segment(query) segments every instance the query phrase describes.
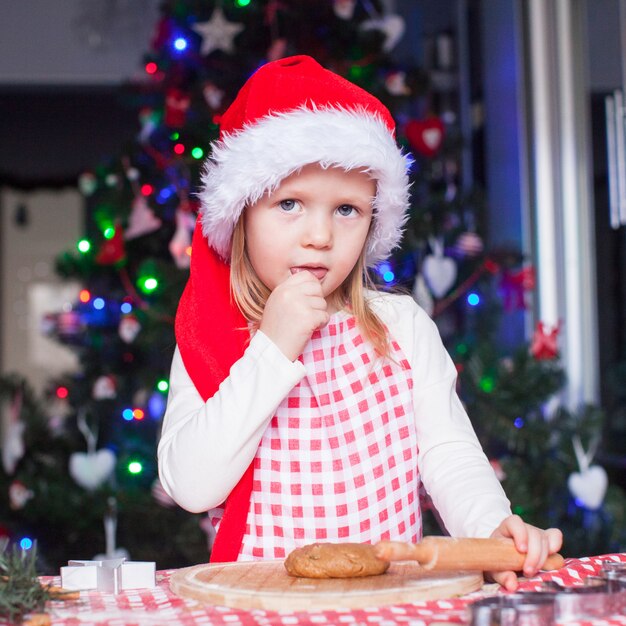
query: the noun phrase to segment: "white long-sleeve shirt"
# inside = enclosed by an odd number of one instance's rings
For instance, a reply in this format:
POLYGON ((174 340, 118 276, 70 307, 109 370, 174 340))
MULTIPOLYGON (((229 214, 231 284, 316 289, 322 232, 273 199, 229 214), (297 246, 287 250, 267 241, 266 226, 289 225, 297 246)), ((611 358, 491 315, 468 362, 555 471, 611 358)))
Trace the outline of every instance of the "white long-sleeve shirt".
MULTIPOLYGON (((215 507, 224 501, 254 458, 263 434, 278 406, 305 374, 303 363, 290 361, 267 336, 258 330, 253 337, 243 355, 234 365, 214 396, 204 403, 188 374, 177 347, 172 361, 169 398, 158 449, 160 479, 167 493, 182 507, 193 512, 203 512, 215 507)), ((469 419, 456 393, 456 370, 440 339, 436 326, 409 296, 378 294, 371 296, 370 303, 401 348, 411 365, 413 381, 413 407, 419 447, 418 464, 423 483, 450 534, 454 536, 489 536, 505 517, 511 515, 510 505, 481 448, 469 419)))

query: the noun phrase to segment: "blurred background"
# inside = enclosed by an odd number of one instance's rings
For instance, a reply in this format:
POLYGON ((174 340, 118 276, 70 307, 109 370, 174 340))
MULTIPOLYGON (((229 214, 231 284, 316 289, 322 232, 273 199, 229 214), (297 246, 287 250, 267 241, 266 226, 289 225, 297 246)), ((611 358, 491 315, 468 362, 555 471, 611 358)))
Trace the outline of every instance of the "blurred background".
MULTIPOLYGON (((626 551, 626 378, 626 164, 624 118, 626 3, 622 0, 350 0, 25 0, 3 4, 0 36, 0 535, 28 550, 36 541, 41 573, 53 573, 70 559, 125 555, 167 568, 208 561, 210 546, 205 516, 182 512, 164 493, 157 479, 155 451, 168 391, 169 366, 174 347, 173 317, 189 268, 200 167, 217 135, 219 119, 247 77, 265 61, 305 53, 381 98, 397 120, 397 139, 414 158, 411 213, 402 247, 372 275, 379 287, 407 290, 434 319, 459 371, 459 391, 487 453, 517 512, 532 524, 564 528, 566 557, 626 551)), ((430 511, 424 532, 440 534, 436 511, 430 511)))

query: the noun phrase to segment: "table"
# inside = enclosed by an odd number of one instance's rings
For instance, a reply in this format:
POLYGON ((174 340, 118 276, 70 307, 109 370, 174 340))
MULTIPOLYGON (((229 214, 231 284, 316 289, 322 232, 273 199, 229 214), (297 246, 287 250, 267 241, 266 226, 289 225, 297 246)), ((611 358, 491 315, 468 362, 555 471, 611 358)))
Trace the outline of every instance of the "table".
MULTIPOLYGON (((349 626, 440 626, 444 624, 469 624, 470 616, 467 606, 473 601, 502 592, 496 584, 486 585, 480 591, 455 599, 402 604, 369 609, 331 611, 278 613, 274 611, 255 610, 249 611, 217 606, 203 606, 194 601, 177 597, 169 589, 169 577, 173 571, 158 571, 156 588, 127 591, 116 595, 93 591, 80 592, 80 599, 71 603, 52 602, 49 610, 53 626, 120 626, 125 625, 150 626, 161 625, 200 626, 326 626, 330 625, 349 626)), ((586 577, 599 574, 603 563, 609 561, 626 564, 626 553, 566 560, 565 568, 520 581, 520 590, 537 591, 543 581, 554 581, 567 586, 581 585, 586 577)), ((558 626, 626 626, 626 615, 613 615, 602 619, 558 621, 558 626)), ((42 581, 60 585, 59 577, 44 577, 42 581)))

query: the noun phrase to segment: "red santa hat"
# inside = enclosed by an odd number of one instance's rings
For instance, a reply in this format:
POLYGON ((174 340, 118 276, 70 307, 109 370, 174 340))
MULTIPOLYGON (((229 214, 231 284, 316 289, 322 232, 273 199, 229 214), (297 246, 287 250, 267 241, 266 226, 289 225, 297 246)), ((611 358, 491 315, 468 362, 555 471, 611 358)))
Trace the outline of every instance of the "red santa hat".
POLYGON ((244 208, 275 188, 283 179, 308 164, 317 163, 324 167, 336 166, 347 170, 364 169, 378 182, 374 205, 374 221, 367 245, 366 263, 371 266, 388 257, 400 240, 405 222, 409 188, 407 171, 411 160, 400 151, 395 141, 395 124, 387 108, 372 95, 338 75, 324 68, 309 56, 294 56, 263 65, 250 77, 220 121, 220 140, 213 145, 211 158, 206 163, 202 180, 204 187, 200 195, 203 232, 211 246, 225 261, 229 261, 232 232, 244 208))
MULTIPOLYGON (((408 168, 410 161, 396 145, 393 120, 388 110, 375 97, 341 77, 323 68, 309 56, 297 56, 276 61, 263 66, 251 76, 220 121, 220 141, 215 143, 204 171, 200 213, 193 238, 190 276, 180 301, 176 317, 176 339, 185 368, 204 401, 213 396, 233 365, 243 354, 248 337, 246 321, 230 296, 229 267, 232 232, 244 208, 278 185, 283 179, 307 164, 318 163, 325 167, 337 166, 349 170, 358 168, 368 171, 377 182, 373 225, 368 240, 366 262, 371 265, 387 257, 400 240, 408 206, 408 168)), ((211 561, 236 561, 244 532, 253 480, 252 463, 226 501, 224 514, 212 550, 211 561)))

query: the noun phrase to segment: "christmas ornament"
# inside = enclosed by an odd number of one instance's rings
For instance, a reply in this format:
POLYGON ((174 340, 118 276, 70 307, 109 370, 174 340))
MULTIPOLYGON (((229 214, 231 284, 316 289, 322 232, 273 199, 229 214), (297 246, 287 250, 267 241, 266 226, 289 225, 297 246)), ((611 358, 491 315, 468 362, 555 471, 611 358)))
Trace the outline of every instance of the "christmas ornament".
POLYGON ((48 429, 53 436, 60 436, 64 431, 67 418, 71 413, 72 411, 68 398, 59 398, 56 394, 46 403, 46 414, 48 417, 48 429))
POLYGON ((433 295, 437 298, 443 297, 453 285, 456 279, 457 273, 457 266, 453 259, 443 256, 443 238, 429 237, 429 244, 433 253, 425 257, 422 266, 422 273, 427 284, 433 295))
POLYGON ((142 328, 136 316, 132 314, 122 316, 118 328, 118 333, 123 342, 128 344, 132 343, 136 338, 142 328))
POLYGON ((453 250, 461 257, 467 257, 471 258, 480 254, 484 248, 483 242, 480 236, 473 232, 465 232, 460 235, 454 245, 453 250))
POLYGON ((109 449, 96 450, 97 436, 88 426, 84 414, 80 414, 77 419, 77 426, 85 438, 87 445, 87 453, 77 452, 72 453, 69 458, 69 473, 76 483, 88 491, 93 491, 105 482, 114 471, 116 459, 115 454, 109 449))
POLYGON ((94 383, 92 391, 92 397, 96 400, 114 399, 117 395, 115 378, 110 375, 102 375, 94 383))
POLYGON ((87 172, 80 175, 78 181, 78 186, 81 193, 85 196, 90 196, 94 193, 97 188, 97 180, 94 174, 87 172))
POLYGON ((203 96, 207 104, 210 108, 215 110, 221 108, 224 96, 224 92, 211 82, 208 82, 204 84, 202 91, 203 96))
POLYGON ((549 330, 544 323, 539 320, 530 345, 530 351, 533 357, 537 360, 548 360, 557 358, 558 354, 557 339, 560 328, 560 323, 549 330))
POLYGON ((154 212, 149 206, 145 197, 141 196, 136 196, 133 201, 128 226, 124 233, 124 239, 129 240, 152 233, 160 228, 162 224, 162 220, 155 216, 154 212))
POLYGON ((167 91, 165 99, 165 107, 164 124, 172 128, 180 128, 184 126, 187 113, 191 100, 189 94, 177 88, 173 88, 167 91))
POLYGON ((112 187, 118 185, 119 181, 119 177, 117 174, 111 173, 105 177, 105 182, 107 186, 112 187))
POLYGON ((442 146, 445 130, 442 120, 436 117, 431 117, 424 120, 411 120, 405 125, 404 132, 413 150, 428 158, 434 157, 442 146))
POLYGON ((21 420, 21 415, 23 396, 21 389, 17 389, 13 395, 7 406, 3 406, 0 425, 0 433, 1 437, 0 441, 2 454, 2 464, 4 471, 7 475, 12 475, 16 468, 17 464, 24 455, 25 451, 24 438, 25 423, 21 420))
POLYGON ((110 450, 105 448, 97 451, 85 453, 79 452, 75 452, 70 455, 69 464, 69 473, 76 483, 88 491, 92 491, 97 488, 107 480, 114 470, 116 458, 114 453, 110 450))
POLYGON ((122 229, 116 226, 113 238, 104 240, 96 257, 96 263, 100 265, 115 265, 125 260, 126 256, 122 231, 122 229))
POLYGON ((411 94, 411 91, 406 84, 406 73, 402 71, 396 71, 388 74, 385 80, 385 87, 390 94, 396 96, 407 96, 411 94))
POLYGON ((20 480, 14 480, 9 487, 9 505, 12 510, 21 510, 26 505, 28 501, 34 497, 34 492, 26 487, 20 480))
POLYGON ((204 57, 215 50, 221 50, 227 53, 234 53, 234 37, 244 29, 243 24, 229 22, 225 18, 222 10, 219 6, 214 9, 210 20, 206 22, 194 24, 191 28, 202 36, 201 53, 204 57))
POLYGON ((191 242, 191 237, 195 224, 195 216, 191 213, 177 209, 176 216, 176 230, 169 244, 169 250, 175 262, 176 266, 180 269, 185 269, 189 268, 191 260, 190 254, 191 242))
POLYGON ((138 169, 134 167, 128 167, 126 170, 126 176, 128 180, 132 182, 136 182, 139 178, 140 177, 140 173, 138 169))
POLYGON ((155 129, 158 127, 159 113, 149 108, 142 108, 139 114, 139 122, 141 126, 141 129, 137 137, 138 141, 142 144, 147 143, 155 129))
POLYGON ((360 27, 364 31, 376 30, 380 31, 384 34, 385 38, 382 48, 384 52, 391 52, 400 40, 405 32, 405 21, 401 16, 394 14, 390 14, 379 18, 370 19, 363 22, 360 27))
POLYGON ((356 0, 334 0, 333 5, 333 10, 335 14, 339 19, 346 20, 351 20, 354 14, 355 9, 356 5, 356 0))
POLYGON ((598 509, 602 504, 608 485, 608 479, 607 474, 603 467, 591 464, 597 450, 599 440, 595 439, 586 453, 584 450, 580 438, 576 435, 571 439, 580 471, 572 473, 568 479, 568 488, 579 504, 590 510, 598 509))
POLYGON ((151 493, 155 501, 164 507, 169 508, 176 506, 175 502, 167 493, 164 489, 159 479, 160 478, 156 478, 152 485, 151 489, 151 493))
POLYGON ((431 317, 434 310, 434 302, 431 293, 427 287, 423 277, 421 273, 418 273, 415 278, 412 293, 414 299, 419 306, 431 317))
POLYGON ((517 309, 526 309, 525 292, 534 290, 536 284, 536 280, 534 268, 531 265, 516 272, 512 272, 507 270, 503 271, 500 285, 503 296, 503 303, 505 310, 509 311, 517 309))
POLYGON ((70 340, 78 336, 84 329, 84 325, 80 314, 77 310, 73 309, 67 311, 63 311, 56 314, 54 322, 54 331, 61 339, 70 340))

